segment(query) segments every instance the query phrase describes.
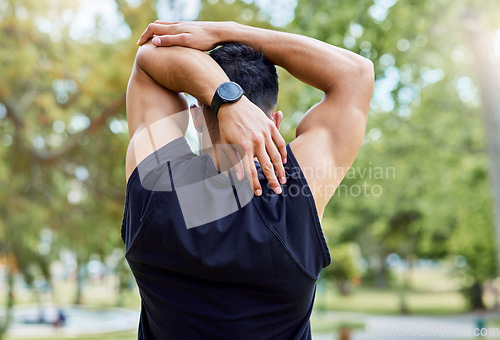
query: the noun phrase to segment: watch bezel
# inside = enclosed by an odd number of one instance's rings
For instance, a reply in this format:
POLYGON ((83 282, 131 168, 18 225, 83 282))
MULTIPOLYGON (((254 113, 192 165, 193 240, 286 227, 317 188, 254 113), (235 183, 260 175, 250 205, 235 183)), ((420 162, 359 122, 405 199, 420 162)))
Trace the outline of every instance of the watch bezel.
POLYGON ((240 99, 244 94, 244 92, 240 85, 234 82, 224 82, 216 89, 217 93, 222 100, 226 102, 234 102, 240 99), (221 93, 222 88, 227 86, 233 86, 237 88, 238 89, 238 93, 235 97, 229 98, 225 96, 221 93))

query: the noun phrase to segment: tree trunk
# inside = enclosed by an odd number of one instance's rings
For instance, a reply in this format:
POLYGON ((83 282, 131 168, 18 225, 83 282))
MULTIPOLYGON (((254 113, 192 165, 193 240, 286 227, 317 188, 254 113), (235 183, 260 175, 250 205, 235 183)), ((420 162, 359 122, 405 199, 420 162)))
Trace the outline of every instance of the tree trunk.
POLYGON ((474 62, 476 75, 481 94, 487 141, 487 148, 489 156, 492 187, 493 191, 495 228, 496 235, 497 263, 497 273, 500 273, 500 166, 500 97, 497 92, 500 88, 500 64, 497 57, 494 52, 494 32, 483 28, 478 18, 479 14, 472 9, 468 9, 464 16, 464 27, 467 33, 469 45, 474 55, 474 62))
POLYGON ((346 296, 350 295, 351 291, 349 282, 346 280, 337 280, 337 287, 338 291, 341 295, 346 296))
POLYGON ((0 340, 4 338, 6 332, 12 320, 12 312, 15 300, 14 297, 14 273, 12 269, 8 267, 7 278, 8 291, 7 293, 5 309, 5 318, 3 322, 0 326, 0 340))
POLYGON ((408 268, 404 270, 401 286, 401 290, 399 295, 400 305, 400 311, 399 309, 400 314, 409 314, 409 311, 407 301, 407 294, 411 287, 411 281, 414 265, 414 256, 411 254, 406 257, 407 265, 408 263, 408 268))
POLYGON ((85 277, 84 271, 85 269, 86 268, 82 267, 84 265, 78 261, 77 260, 78 265, 77 272, 77 286, 75 300, 75 304, 77 305, 81 305, 82 303, 83 286, 85 277))
POLYGON ((409 314, 409 310, 407 304, 406 297, 407 295, 405 291, 404 290, 400 290, 402 291, 399 294, 399 313, 403 315, 409 314))
POLYGON ((375 269, 376 281, 377 288, 382 289, 388 288, 387 287, 387 265, 385 264, 385 260, 382 260, 380 266, 375 269))
POLYGON ((471 310, 483 311, 486 310, 486 306, 484 305, 482 297, 483 293, 483 287, 482 283, 476 281, 469 289, 469 297, 468 295, 471 310))

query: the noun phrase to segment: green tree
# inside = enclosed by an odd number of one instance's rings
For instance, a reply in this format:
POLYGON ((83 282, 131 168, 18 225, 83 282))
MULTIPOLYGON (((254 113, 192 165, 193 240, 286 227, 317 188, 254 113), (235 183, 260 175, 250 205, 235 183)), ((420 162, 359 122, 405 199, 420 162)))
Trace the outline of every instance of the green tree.
MULTIPOLYGON (((134 7, 126 1, 117 1, 113 14, 120 23, 110 29, 102 19, 102 14, 93 16, 85 11, 85 3, 24 0, 1 2, 0 29, 2 39, 0 50, 0 141, 2 145, 0 149, 0 213, 0 255, 8 260, 8 292, 7 315, 14 302, 13 277, 18 269, 29 283, 33 281, 33 277, 42 275, 50 283, 49 263, 56 258, 60 249, 71 249, 77 254, 79 263, 86 263, 93 253, 103 258, 117 247, 122 247, 119 231, 124 199, 124 180, 123 161, 128 139, 125 118, 125 91, 136 49, 135 42, 146 23, 157 18, 153 2, 146 2, 134 7), (54 236, 49 250, 40 248, 42 230, 51 230, 54 236), (88 18, 95 24, 88 30, 78 22, 88 18)), ((7 317, 1 330, 0 335, 6 330, 9 321, 7 317)))
MULTIPOLYGON (((474 51, 468 43, 462 26, 464 9, 470 7, 482 15, 476 24, 496 28, 491 14, 498 10, 498 3, 483 1, 430 2, 412 1, 338 1, 299 1, 295 13, 295 20, 286 28, 355 51, 373 60, 376 70, 376 82, 365 142, 353 167, 356 172, 341 183, 348 189, 339 188, 327 210, 324 226, 331 245, 353 240, 360 244, 364 256, 377 273, 379 286, 385 286, 387 270, 385 260, 388 254, 394 252, 405 258, 423 257, 438 259, 459 254, 466 258, 470 281, 481 287, 485 281, 495 276, 495 250, 493 242, 491 191, 488 181, 488 166, 480 100, 472 66, 474 51), (379 177, 363 175, 362 170, 395 169, 379 177), (364 185, 379 191, 357 192, 364 185)), ((291 116, 293 124, 299 120, 302 113, 317 100, 317 94, 304 92, 301 86, 288 89, 287 102, 281 103, 284 113, 297 107, 300 112, 291 116)), ((332 256, 336 262, 335 245, 332 256)))
POLYGON ((335 247, 336 261, 326 268, 326 278, 330 277, 336 282, 339 293, 343 295, 349 295, 352 291, 352 287, 353 281, 361 277, 363 270, 362 259, 359 247, 359 245, 354 243, 345 243, 335 247))

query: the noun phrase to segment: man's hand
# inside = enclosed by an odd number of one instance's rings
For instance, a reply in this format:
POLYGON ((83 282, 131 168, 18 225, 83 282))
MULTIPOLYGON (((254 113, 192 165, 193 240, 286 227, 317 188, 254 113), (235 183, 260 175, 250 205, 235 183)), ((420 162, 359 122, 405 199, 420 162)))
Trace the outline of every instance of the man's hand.
POLYGON ((156 46, 183 46, 203 51, 207 51, 212 49, 221 42, 218 36, 218 30, 221 26, 229 24, 224 22, 198 22, 194 21, 178 22, 170 22, 158 20, 153 23, 149 24, 147 28, 136 44, 142 45, 153 37, 152 43, 156 46))
MULTIPOLYGON (((256 195, 259 196, 263 193, 259 182, 253 157, 257 157, 271 188, 279 195, 282 191, 280 184, 286 184, 286 177, 283 165, 286 161, 286 151, 285 142, 274 124, 258 107, 243 96, 239 101, 231 104, 225 104, 220 107, 218 115, 220 135, 222 144, 227 144, 238 145, 241 149, 238 153, 243 162, 245 171, 256 195)), ((281 115, 281 112, 276 113, 281 115)))

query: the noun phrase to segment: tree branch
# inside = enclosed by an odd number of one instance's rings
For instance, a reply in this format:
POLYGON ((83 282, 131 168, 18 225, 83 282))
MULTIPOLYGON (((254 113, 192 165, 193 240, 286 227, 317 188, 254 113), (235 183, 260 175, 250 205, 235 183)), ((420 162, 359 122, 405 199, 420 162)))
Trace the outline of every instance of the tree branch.
POLYGON ((5 105, 7 112, 7 118, 11 120, 13 123, 17 131, 23 128, 24 128, 24 123, 21 117, 17 111, 11 106, 7 103, 5 102, 1 102, 5 105))
POLYGON ((36 159, 42 163, 47 163, 51 164, 57 161, 74 148, 78 146, 83 137, 87 135, 93 134, 100 130, 105 124, 107 119, 117 114, 120 109, 124 107, 125 103, 125 95, 117 100, 105 109, 100 116, 92 120, 88 128, 75 135, 67 142, 57 150, 47 151, 38 151, 34 150, 33 153, 36 159))

